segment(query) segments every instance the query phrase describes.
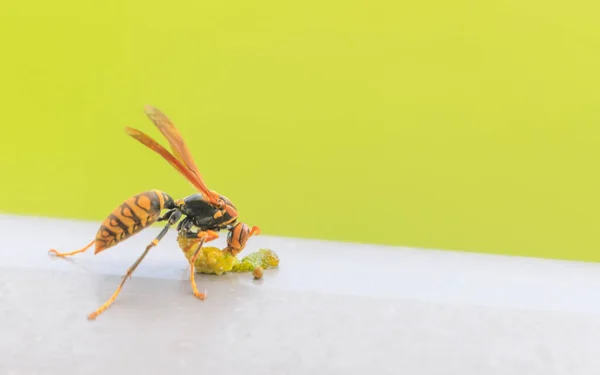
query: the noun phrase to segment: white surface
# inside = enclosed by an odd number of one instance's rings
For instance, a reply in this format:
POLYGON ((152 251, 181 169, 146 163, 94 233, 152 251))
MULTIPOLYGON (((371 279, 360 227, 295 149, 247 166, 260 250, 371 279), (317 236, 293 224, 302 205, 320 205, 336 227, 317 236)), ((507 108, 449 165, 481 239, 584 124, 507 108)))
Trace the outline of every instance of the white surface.
POLYGON ((193 297, 187 276, 187 263, 171 232, 144 260, 112 306, 92 322, 85 318, 113 293, 122 276, 159 229, 152 228, 95 257, 92 250, 64 260, 46 255, 50 247, 69 252, 86 244, 95 236, 98 223, 7 216, 0 216, 0 374, 123 374, 127 373, 162 374, 196 373, 261 375, 276 374, 442 374, 475 375, 600 374, 600 265, 440 251, 372 246, 258 236, 251 239, 241 257, 262 247, 274 249, 282 259, 279 270, 267 270, 263 280, 255 283, 249 273, 196 277, 199 290, 208 289, 208 298, 202 302, 193 297))

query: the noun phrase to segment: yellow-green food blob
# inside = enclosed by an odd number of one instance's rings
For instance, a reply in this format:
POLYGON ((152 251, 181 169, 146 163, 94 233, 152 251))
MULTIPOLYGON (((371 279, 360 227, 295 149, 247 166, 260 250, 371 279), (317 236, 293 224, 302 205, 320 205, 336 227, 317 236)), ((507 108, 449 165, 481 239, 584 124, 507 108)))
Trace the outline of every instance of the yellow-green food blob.
POLYGON ((256 252, 252 253, 242 258, 242 260, 235 264, 232 270, 235 272, 253 272, 256 268, 260 267, 263 269, 269 269, 276 268, 279 263, 279 259, 276 253, 271 250, 267 249, 261 249, 256 252))
MULTIPOLYGON (((279 258, 275 252, 269 249, 260 249, 259 251, 249 254, 240 260, 227 251, 214 247, 209 247, 205 246, 200 251, 194 265, 197 273, 208 274, 221 275, 228 272, 253 272, 260 266, 263 270, 277 268, 279 264, 279 258)), ((199 241, 198 239, 189 239, 179 234, 177 241, 179 245, 189 262, 196 248, 199 241)))

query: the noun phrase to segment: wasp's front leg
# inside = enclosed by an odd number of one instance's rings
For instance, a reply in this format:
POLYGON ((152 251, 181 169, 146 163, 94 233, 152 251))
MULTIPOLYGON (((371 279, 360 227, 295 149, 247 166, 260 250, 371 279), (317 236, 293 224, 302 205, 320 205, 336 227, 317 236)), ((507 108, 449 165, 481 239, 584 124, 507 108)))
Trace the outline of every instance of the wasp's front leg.
MULTIPOLYGON (((187 249, 189 245, 190 246, 199 242, 206 243, 214 240, 218 238, 219 234, 213 230, 201 231, 203 230, 193 231, 184 226, 183 230, 179 231, 179 235, 183 238, 187 239, 189 241, 184 241, 188 244, 183 247, 187 249)), ((186 252, 189 250, 183 250, 186 252)))
POLYGON ((201 230, 197 232, 187 231, 189 232, 184 232, 184 236, 187 238, 192 239, 199 239, 204 238, 204 243, 212 241, 218 238, 219 234, 212 230, 201 231, 201 230))
MULTIPOLYGON (((196 286, 195 279, 195 263, 204 244, 217 238, 219 234, 211 230, 201 231, 197 233, 188 233, 191 235, 193 234, 195 238, 199 238, 200 240, 193 254, 190 259, 189 263, 190 267, 190 281, 192 288, 193 294, 198 298, 202 300, 206 299, 206 290, 204 293, 200 293, 196 286)), ((186 237, 188 234, 186 232, 186 237)))

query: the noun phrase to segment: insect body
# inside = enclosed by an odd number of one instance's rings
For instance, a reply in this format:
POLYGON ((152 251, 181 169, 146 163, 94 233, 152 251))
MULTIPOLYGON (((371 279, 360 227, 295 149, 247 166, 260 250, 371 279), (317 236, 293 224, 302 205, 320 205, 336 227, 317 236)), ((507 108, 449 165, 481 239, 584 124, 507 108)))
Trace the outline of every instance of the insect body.
POLYGON ((196 258, 204 244, 218 238, 220 230, 229 230, 226 249, 234 256, 243 250, 250 236, 261 233, 257 225, 251 228, 246 224, 238 221, 237 208, 229 199, 207 188, 185 143, 178 130, 163 113, 152 107, 146 105, 145 112, 168 141, 174 153, 172 154, 151 138, 140 131, 130 128, 125 128, 128 134, 160 155, 177 170, 199 191, 183 199, 174 200, 170 195, 159 190, 146 191, 129 198, 114 209, 108 217, 102 222, 94 240, 83 248, 69 253, 61 253, 53 249, 49 252, 62 257, 69 256, 86 251, 95 244, 95 254, 114 246, 157 222, 166 221, 166 225, 140 256, 123 277, 122 282, 109 300, 87 318, 93 319, 109 307, 115 300, 128 277, 130 277, 152 247, 156 246, 172 226, 178 223, 176 230, 187 238, 196 238, 200 239, 196 249, 190 260, 190 281, 195 296, 202 300, 206 298, 206 292, 200 293, 196 286, 194 276, 195 272, 194 265, 196 258))
POLYGON ((139 193, 125 201, 112 211, 110 215, 103 221, 97 233, 95 240, 95 254, 103 251, 130 237, 156 222, 159 218, 162 210, 174 207, 174 200, 167 194, 161 191, 155 190, 139 193))
POLYGON ((217 230, 237 221, 237 215, 233 214, 235 211, 235 206, 226 198, 220 195, 219 198, 231 208, 229 213, 226 209, 223 214, 215 207, 208 202, 200 192, 189 196, 182 200, 178 201, 178 209, 187 216, 178 226, 178 230, 182 229, 186 231, 194 225, 199 228, 217 230))

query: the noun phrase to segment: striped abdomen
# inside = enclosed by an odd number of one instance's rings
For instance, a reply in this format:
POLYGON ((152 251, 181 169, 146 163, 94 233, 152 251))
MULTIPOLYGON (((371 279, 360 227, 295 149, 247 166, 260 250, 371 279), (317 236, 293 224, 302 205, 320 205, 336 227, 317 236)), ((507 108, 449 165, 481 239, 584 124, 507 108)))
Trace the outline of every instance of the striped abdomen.
POLYGON ((139 232, 143 229, 153 224, 160 216, 162 210, 166 208, 170 208, 174 207, 173 199, 167 194, 158 190, 151 190, 136 195, 130 198, 117 207, 112 212, 102 223, 97 233, 95 241, 95 254, 111 247, 139 232))

